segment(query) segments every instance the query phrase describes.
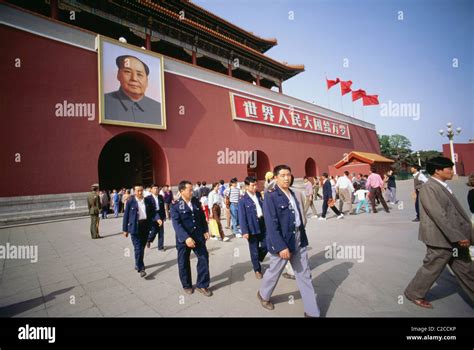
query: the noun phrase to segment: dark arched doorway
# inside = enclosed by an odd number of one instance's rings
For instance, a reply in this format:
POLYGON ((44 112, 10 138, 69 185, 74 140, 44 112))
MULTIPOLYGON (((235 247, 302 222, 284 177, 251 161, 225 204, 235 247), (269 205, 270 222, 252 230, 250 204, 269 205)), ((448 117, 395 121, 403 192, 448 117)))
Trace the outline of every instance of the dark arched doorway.
POLYGON ((130 132, 121 134, 114 137, 107 142, 103 148, 99 157, 99 162, 98 166, 99 174, 99 184, 101 188, 110 190, 124 187, 129 189, 135 184, 139 183, 145 186, 155 183, 162 185, 166 182, 167 164, 166 159, 160 146, 152 139, 146 135, 136 132, 130 132))
POLYGON ((316 163, 313 158, 308 158, 305 163, 305 176, 311 177, 315 177, 317 176, 316 163))
POLYGON ((248 176, 252 176, 259 180, 265 180, 265 173, 272 170, 270 161, 267 155, 262 151, 258 150, 250 152, 252 153, 247 164, 247 172, 248 176))

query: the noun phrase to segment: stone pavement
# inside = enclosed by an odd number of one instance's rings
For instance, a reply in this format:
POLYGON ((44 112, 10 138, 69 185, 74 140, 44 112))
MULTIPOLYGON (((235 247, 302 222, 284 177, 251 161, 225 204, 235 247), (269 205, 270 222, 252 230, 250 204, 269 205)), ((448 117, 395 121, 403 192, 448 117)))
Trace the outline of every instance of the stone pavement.
MULTIPOLYGON (((0 245, 38 245, 38 263, 33 263, 28 260, 10 259, 0 260, 0 317, 90 317, 113 316, 128 317, 192 316, 303 317, 303 306, 295 281, 281 278, 272 298, 275 305, 275 311, 268 311, 262 308, 256 298, 259 282, 254 276, 249 258, 248 245, 244 239, 232 238, 230 242, 209 241, 211 284, 214 296, 207 298, 196 292, 190 296, 183 293, 178 278, 174 232, 169 221, 165 225, 165 245, 169 248, 164 252, 157 252, 155 240, 153 248, 146 250, 145 260, 148 276, 142 280, 134 269, 132 242, 121 234, 121 218, 102 220, 100 230, 105 239, 91 240, 89 232, 89 218, 0 229, 0 245)), ((449 269, 445 270, 428 295, 434 306, 433 310, 422 309, 403 299, 403 290, 420 266, 424 255, 424 245, 417 240, 418 224, 411 222, 415 215, 411 198, 412 180, 397 182, 399 204, 388 214, 382 211, 376 214, 347 215, 343 220, 338 220, 330 213, 326 222, 309 219, 307 228, 310 246, 308 251, 315 289, 322 316, 333 317, 474 317, 474 310, 449 269), (334 245, 364 247, 364 259, 329 259, 325 257, 325 247, 334 245)), ((449 183, 467 210, 465 178, 449 183)), ((193 282, 196 278, 195 270, 196 259, 192 253, 193 282)), ((317 207, 320 214, 321 201, 317 200, 317 207)))

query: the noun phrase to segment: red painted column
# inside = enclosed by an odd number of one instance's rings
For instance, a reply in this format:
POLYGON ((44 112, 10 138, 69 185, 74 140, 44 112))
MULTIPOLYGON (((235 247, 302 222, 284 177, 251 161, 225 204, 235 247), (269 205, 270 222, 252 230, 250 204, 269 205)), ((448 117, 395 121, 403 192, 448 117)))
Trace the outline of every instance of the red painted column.
POLYGON ((51 0, 50 3, 50 16, 55 19, 58 19, 58 1, 56 0, 51 0))
POLYGON ((192 63, 193 65, 197 65, 197 60, 196 51, 192 51, 192 63))
POLYGON ((280 78, 279 83, 279 87, 278 85, 279 89, 279 93, 283 93, 282 81, 280 78))
POLYGON ((151 35, 147 30, 145 42, 145 46, 146 50, 151 50, 151 35))
POLYGON ((232 67, 231 63, 228 63, 228 76, 232 77, 232 67))

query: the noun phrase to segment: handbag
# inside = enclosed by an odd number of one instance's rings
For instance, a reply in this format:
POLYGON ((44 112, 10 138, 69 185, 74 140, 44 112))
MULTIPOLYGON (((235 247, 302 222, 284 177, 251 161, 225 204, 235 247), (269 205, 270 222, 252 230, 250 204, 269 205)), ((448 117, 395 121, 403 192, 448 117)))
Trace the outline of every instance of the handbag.
POLYGON ((214 219, 210 219, 208 224, 209 230, 210 235, 214 237, 220 237, 220 235, 218 225, 216 220, 214 219))

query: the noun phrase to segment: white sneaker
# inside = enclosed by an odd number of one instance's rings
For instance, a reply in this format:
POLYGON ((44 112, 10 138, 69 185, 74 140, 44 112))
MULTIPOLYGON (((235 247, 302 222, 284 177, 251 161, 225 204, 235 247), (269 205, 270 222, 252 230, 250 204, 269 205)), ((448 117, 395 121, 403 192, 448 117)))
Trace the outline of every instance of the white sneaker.
POLYGON ((224 237, 223 240, 225 242, 229 241, 230 239, 228 237, 224 237))
POLYGON ((212 235, 211 240, 218 240, 218 238, 214 236, 213 237, 212 235))
POLYGON ((319 220, 320 221, 324 221, 328 220, 324 217, 319 217, 318 221, 319 220))
POLYGON ((310 218, 318 218, 318 215, 314 215, 310 218))
POLYGON ((240 234, 236 234, 237 239, 238 238, 242 238, 242 235, 240 234))
POLYGON ((342 214, 341 214, 337 217, 337 219, 341 219, 345 216, 342 214))

